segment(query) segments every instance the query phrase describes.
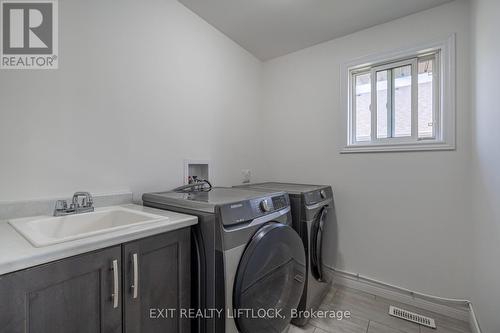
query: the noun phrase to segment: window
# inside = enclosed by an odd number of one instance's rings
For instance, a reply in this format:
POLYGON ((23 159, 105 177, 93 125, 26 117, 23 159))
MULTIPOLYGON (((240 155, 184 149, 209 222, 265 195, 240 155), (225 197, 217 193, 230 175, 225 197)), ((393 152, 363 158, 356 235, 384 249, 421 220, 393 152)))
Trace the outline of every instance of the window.
POLYGON ((345 91, 343 97, 347 111, 347 144, 342 152, 387 151, 432 150, 449 150, 455 148, 454 107, 454 35, 444 42, 408 51, 362 59, 353 64, 344 65, 342 82, 345 91))

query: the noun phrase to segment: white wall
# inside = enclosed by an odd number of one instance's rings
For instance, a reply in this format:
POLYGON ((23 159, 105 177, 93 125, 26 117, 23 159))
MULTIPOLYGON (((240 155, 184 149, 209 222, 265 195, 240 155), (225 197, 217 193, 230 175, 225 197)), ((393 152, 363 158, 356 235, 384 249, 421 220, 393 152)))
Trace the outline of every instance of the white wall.
POLYGON ((214 163, 214 179, 219 184, 233 184, 239 181, 242 168, 256 169, 255 150, 252 140, 256 126, 255 114, 260 105, 261 63, 204 21, 174 0, 121 1, 99 0, 59 0, 60 69, 51 71, 0 71, 0 200, 15 200, 68 195, 79 189, 102 193, 131 189, 135 192, 168 189, 183 183, 183 159, 211 159, 214 163))
POLYGON ((474 285, 472 301, 475 306, 483 332, 487 333, 500 332, 500 178, 500 132, 498 128, 500 121, 500 106, 498 99, 500 88, 498 81, 500 74, 500 45, 497 40, 500 29, 499 15, 500 11, 500 2, 496 0, 474 0, 473 5, 473 39, 475 43, 472 49, 474 54, 473 71, 475 75, 475 97, 473 102, 474 118, 473 136, 474 166, 474 195, 476 206, 474 222, 475 237, 474 278, 474 285))
POLYGON ((470 9, 467 1, 458 1, 423 12, 300 51, 265 63, 264 72, 264 117, 269 140, 267 172, 271 179, 330 184, 334 186, 338 225, 336 234, 332 232, 326 259, 328 265, 422 292, 448 297, 468 298, 470 291, 470 235, 472 231, 469 171, 470 148, 469 107, 469 29, 470 9), (343 115, 347 110, 340 109, 340 65, 368 54, 390 51, 447 38, 452 33, 457 33, 457 151, 446 152, 379 153, 342 155, 338 153, 345 143, 343 115))
POLYGON ((239 183, 241 169, 252 169, 254 180, 275 180, 334 184, 338 223, 327 253, 327 264, 411 289, 447 297, 469 298, 473 291, 483 324, 494 332, 498 295, 483 289, 482 285, 497 287, 500 273, 496 265, 500 235, 498 203, 500 187, 495 167, 499 168, 498 132, 494 126, 499 120, 492 97, 496 92, 488 71, 499 69, 494 60, 500 54, 495 39, 494 0, 478 0, 476 20, 490 22, 476 27, 478 88, 476 129, 481 128, 476 141, 474 194, 478 197, 475 219, 471 191, 470 107, 469 36, 470 9, 467 2, 461 0, 288 55, 263 64, 174 0, 121 1, 120 6, 109 0, 60 1, 60 69, 53 71, 0 71, 0 200, 22 200, 41 197, 66 196, 78 189, 90 190, 94 193, 133 190, 139 199, 140 192, 172 188, 183 180, 183 159, 211 159, 214 164, 214 180, 219 186, 239 183), (342 114, 340 107, 340 65, 354 58, 444 38, 457 32, 457 151, 339 155, 344 144, 342 114), (473 290, 471 268, 474 229, 478 245, 475 260, 480 271, 473 290))

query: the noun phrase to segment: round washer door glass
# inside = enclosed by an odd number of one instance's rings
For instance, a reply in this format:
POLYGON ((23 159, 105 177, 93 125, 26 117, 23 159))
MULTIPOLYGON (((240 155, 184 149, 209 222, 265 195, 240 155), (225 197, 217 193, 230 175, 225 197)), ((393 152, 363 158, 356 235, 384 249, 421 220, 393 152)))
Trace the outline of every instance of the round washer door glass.
POLYGON ((305 260, 305 253, 302 241, 293 229, 283 224, 273 222, 266 225, 257 231, 247 246, 243 254, 238 268, 233 291, 233 303, 235 314, 235 321, 239 331, 243 333, 268 333, 272 332, 281 333, 290 322, 292 310, 297 308, 304 289, 304 284, 306 271, 305 260))

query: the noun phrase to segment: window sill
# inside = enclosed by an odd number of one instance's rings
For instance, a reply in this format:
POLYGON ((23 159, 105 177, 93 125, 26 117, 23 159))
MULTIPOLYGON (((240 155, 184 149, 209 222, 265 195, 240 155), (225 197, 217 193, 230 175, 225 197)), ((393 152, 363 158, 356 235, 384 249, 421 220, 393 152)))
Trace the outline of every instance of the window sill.
POLYGON ((340 152, 341 154, 356 153, 364 153, 387 152, 401 152, 424 151, 446 151, 455 150, 456 146, 453 144, 448 144, 444 142, 431 142, 425 143, 421 143, 399 144, 364 144, 350 145, 343 148, 340 152))

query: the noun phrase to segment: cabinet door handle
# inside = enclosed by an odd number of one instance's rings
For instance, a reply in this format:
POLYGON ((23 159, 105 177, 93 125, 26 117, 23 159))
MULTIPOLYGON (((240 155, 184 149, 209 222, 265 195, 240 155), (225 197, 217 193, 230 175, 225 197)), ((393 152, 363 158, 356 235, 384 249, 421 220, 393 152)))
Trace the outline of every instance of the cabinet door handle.
POLYGON ((131 286, 132 292, 132 297, 136 300, 138 296, 139 280, 138 260, 138 255, 139 254, 135 253, 133 254, 132 254, 133 274, 133 282, 131 286))
POLYGON ((113 292, 112 296, 113 304, 113 308, 118 308, 119 302, 119 277, 118 264, 118 260, 114 260, 112 261, 113 279, 113 292))

